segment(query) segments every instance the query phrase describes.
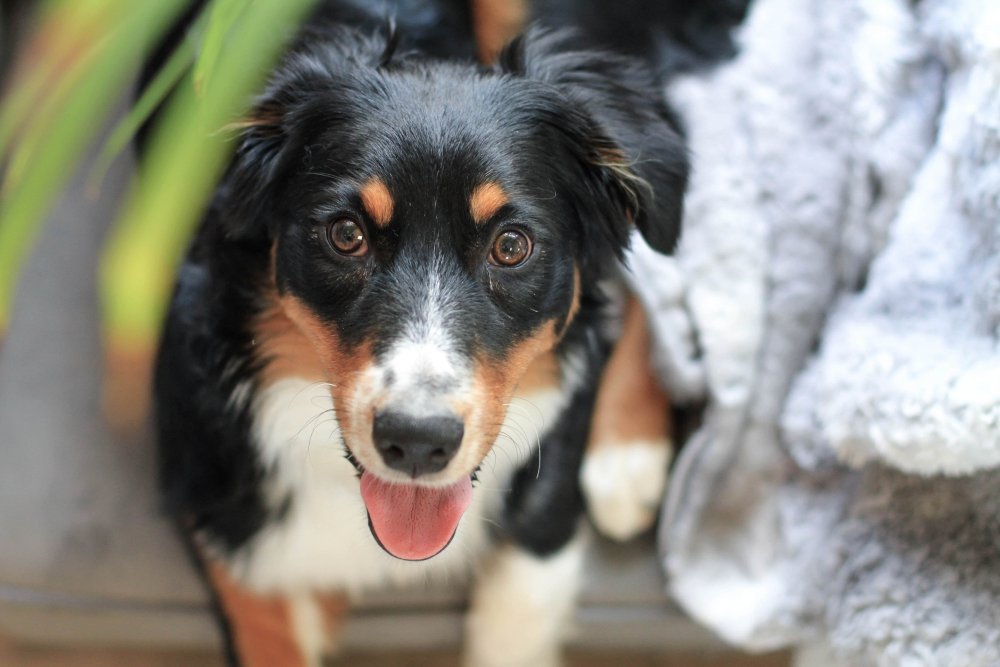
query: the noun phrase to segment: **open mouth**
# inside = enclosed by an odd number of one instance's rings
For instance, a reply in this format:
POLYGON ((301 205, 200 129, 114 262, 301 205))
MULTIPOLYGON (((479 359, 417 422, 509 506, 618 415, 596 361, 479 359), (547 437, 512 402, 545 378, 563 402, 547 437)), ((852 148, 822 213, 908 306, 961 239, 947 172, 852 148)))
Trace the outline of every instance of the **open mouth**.
POLYGON ((417 561, 429 559, 444 550, 452 541, 461 519, 472 500, 472 476, 445 487, 430 487, 416 484, 388 482, 363 469, 353 457, 348 457, 360 473, 361 495, 367 510, 370 529, 376 541, 387 553, 402 560, 417 561))

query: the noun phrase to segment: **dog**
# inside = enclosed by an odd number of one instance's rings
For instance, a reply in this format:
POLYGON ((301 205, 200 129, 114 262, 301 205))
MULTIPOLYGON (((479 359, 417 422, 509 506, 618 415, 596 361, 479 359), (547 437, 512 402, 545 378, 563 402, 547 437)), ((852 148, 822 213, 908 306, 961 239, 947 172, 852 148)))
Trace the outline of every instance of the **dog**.
MULTIPOLYGON (((236 152, 179 271, 156 363, 154 390, 162 492, 202 564, 222 614, 230 663, 251 667, 316 666, 349 596, 388 585, 474 577, 465 659, 474 667, 545 667, 559 664, 561 629, 571 611, 582 568, 584 496, 579 476, 585 453, 614 452, 608 441, 665 443, 667 405, 648 368, 641 310, 626 305, 619 348, 606 321, 609 293, 634 229, 654 248, 668 254, 677 243, 688 163, 678 124, 646 69, 628 58, 598 51, 568 49, 565 36, 535 27, 512 41, 488 67, 472 60, 472 39, 428 37, 400 8, 397 31, 385 29, 359 5, 326 2, 286 53, 239 130, 236 152)), ((615 529, 614 511, 601 522, 615 529)), ((652 456, 665 469, 667 455, 652 456)))

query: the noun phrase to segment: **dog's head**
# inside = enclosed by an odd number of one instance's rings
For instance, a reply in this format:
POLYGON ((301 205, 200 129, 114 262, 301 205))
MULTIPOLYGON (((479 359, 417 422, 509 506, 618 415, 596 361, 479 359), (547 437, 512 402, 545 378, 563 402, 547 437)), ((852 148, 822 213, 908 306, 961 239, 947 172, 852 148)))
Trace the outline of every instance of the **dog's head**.
POLYGON ((309 341, 328 379, 344 443, 362 472, 361 487, 375 535, 390 554, 409 559, 429 558, 448 545, 472 493, 470 479, 498 436, 510 398, 532 363, 554 350, 598 280, 621 255, 634 225, 654 248, 669 252, 676 242, 687 166, 680 138, 658 94, 629 62, 605 54, 563 53, 557 36, 532 32, 510 45, 494 70, 392 57, 384 45, 338 32, 331 38, 302 45, 280 68, 247 123, 223 192, 229 235, 266 241, 271 249, 273 289, 280 308, 309 341))

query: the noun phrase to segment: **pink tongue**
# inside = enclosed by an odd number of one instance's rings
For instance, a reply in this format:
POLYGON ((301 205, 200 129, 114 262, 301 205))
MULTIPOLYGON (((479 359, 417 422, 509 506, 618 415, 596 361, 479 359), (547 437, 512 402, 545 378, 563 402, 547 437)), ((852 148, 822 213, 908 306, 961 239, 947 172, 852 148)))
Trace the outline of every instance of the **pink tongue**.
POLYGON ((366 505, 370 521, 376 537, 386 551, 398 558, 408 560, 423 560, 434 556, 446 547, 456 531, 459 521, 471 502, 472 496, 471 479, 466 479, 448 487, 433 488, 409 484, 391 484, 365 472, 361 478, 361 496, 366 505))

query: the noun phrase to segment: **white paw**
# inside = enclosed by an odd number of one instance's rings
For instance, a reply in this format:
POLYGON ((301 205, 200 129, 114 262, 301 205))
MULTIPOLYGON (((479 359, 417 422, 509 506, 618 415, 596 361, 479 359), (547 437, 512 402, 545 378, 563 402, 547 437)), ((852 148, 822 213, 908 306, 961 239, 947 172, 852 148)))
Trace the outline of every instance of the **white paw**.
POLYGON ((615 540, 625 541, 648 529, 654 522, 666 488, 668 467, 672 452, 670 442, 637 442, 600 445, 587 454, 581 473, 581 483, 591 517, 601 533, 615 540))
POLYGON ((572 619, 574 603, 581 579, 586 540, 580 534, 561 550, 549 556, 539 557, 512 545, 501 548, 480 574, 473 591, 467 623, 465 667, 559 667, 561 663, 561 646, 572 619))

